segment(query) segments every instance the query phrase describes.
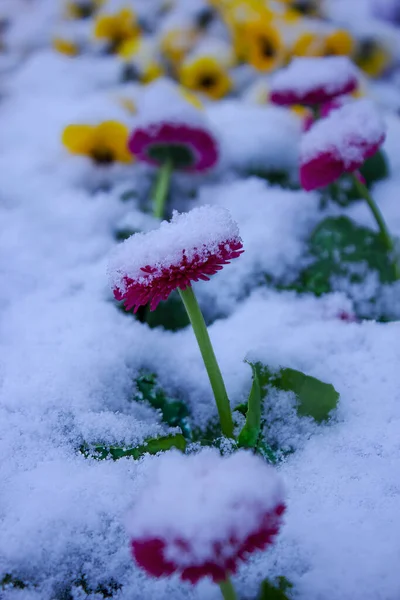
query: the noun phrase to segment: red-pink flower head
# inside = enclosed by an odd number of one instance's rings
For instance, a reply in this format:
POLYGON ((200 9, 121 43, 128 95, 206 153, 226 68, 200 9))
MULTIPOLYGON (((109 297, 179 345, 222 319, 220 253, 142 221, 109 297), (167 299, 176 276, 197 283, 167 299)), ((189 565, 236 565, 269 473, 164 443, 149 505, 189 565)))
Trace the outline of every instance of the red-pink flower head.
POLYGON ((285 508, 283 486, 275 470, 259 457, 248 451, 239 451, 225 458, 215 449, 206 449, 195 455, 186 455, 172 451, 158 459, 142 493, 138 498, 128 521, 128 529, 131 539, 132 554, 137 564, 154 578, 177 573, 183 579, 195 583, 208 575, 216 582, 225 580, 228 574, 236 571, 239 562, 247 559, 250 554, 272 543, 279 530, 285 508))
POLYGON ((147 87, 143 97, 143 105, 139 107, 139 113, 128 143, 129 150, 139 160, 155 166, 160 166, 168 160, 172 162, 174 169, 190 172, 200 172, 210 169, 218 162, 218 145, 216 140, 209 130, 205 116, 203 112, 188 102, 175 84, 167 80, 161 79, 147 87))
POLYGON ((140 306, 150 303, 150 310, 154 310, 161 300, 166 300, 174 289, 185 290, 193 281, 206 280, 243 252, 242 243, 237 225, 227 210, 221 207, 203 206, 179 215, 175 210, 171 222, 164 221, 157 230, 133 235, 117 247, 109 263, 109 272, 110 282, 116 299, 125 303, 126 309, 137 311, 140 306))
POLYGON ((356 89, 358 85, 357 71, 354 65, 347 57, 340 56, 313 58, 309 57, 293 59, 289 66, 279 71, 272 80, 271 85, 270 98, 273 103, 284 106, 299 104, 313 106, 322 104, 344 94, 350 93, 356 89))
POLYGON ((302 187, 306 190, 311 190, 326 186, 339 178, 343 173, 357 171, 368 158, 375 154, 385 139, 385 126, 373 103, 369 100, 363 99, 346 104, 340 108, 331 112, 328 117, 317 122, 308 132, 303 135, 300 151, 300 179, 302 187))

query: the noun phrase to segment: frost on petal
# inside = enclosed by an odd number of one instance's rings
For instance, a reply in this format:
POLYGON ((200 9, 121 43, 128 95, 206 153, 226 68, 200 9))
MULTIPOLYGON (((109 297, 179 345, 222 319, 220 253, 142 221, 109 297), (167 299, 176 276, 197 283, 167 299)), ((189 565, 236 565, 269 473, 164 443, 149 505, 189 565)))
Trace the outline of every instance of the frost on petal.
POLYGON ((156 576, 178 572, 182 578, 194 583, 202 577, 209 576, 218 581, 225 579, 227 572, 235 572, 239 560, 245 560, 249 554, 272 543, 279 530, 285 508, 283 486, 275 470, 258 457, 247 451, 240 451, 228 457, 222 457, 216 450, 206 449, 196 455, 186 456, 176 452, 167 453, 155 464, 146 486, 136 502, 128 520, 128 532, 131 537, 132 552, 137 563, 149 573, 156 576))
POLYGON ((139 233, 132 236, 116 248, 110 260, 108 272, 111 286, 117 300, 124 300, 127 311, 142 305, 150 304, 150 309, 154 310, 161 300, 166 300, 171 292, 177 288, 184 290, 194 281, 206 280, 243 252, 238 227, 227 210, 220 207, 202 206, 187 213, 179 214, 175 212, 171 222, 163 221, 158 229, 145 234, 139 233))
POLYGON ((300 152, 300 179, 304 189, 309 190, 324 186, 335 181, 342 173, 356 171, 364 162, 368 158, 376 152, 385 139, 385 126, 373 103, 369 100, 363 99, 346 104, 342 107, 330 113, 328 117, 317 122, 308 132, 303 135, 300 152))
POLYGON ((357 88, 358 80, 356 68, 348 58, 343 56, 335 56, 333 57, 317 57, 295 58, 288 66, 277 73, 272 79, 270 92, 271 102, 282 105, 305 104, 321 104, 341 95, 352 92, 357 88))

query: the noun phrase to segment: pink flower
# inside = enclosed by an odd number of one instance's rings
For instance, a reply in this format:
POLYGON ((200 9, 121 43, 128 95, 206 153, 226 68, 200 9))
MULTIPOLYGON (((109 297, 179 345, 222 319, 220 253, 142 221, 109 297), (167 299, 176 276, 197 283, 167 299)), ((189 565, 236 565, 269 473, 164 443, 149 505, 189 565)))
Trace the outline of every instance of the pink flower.
POLYGON ((194 584, 204 577, 210 577, 216 582, 225 580, 229 574, 236 571, 239 562, 247 559, 250 554, 271 544, 278 533, 285 509, 282 484, 274 469, 249 451, 240 451, 228 457, 222 457, 218 451, 207 449, 195 455, 186 456, 174 451, 162 456, 137 501, 128 522, 132 554, 137 564, 153 577, 160 577, 174 573, 194 584))
POLYGON ((140 306, 150 303, 150 310, 154 310, 161 300, 166 300, 172 291, 178 288, 184 291, 193 281, 206 280, 243 252, 242 243, 237 226, 227 210, 219 207, 204 206, 183 214, 174 213, 171 222, 162 221, 160 228, 146 234, 140 233, 133 235, 117 248, 110 262, 109 271, 111 284, 116 300, 125 302, 126 310, 133 309, 136 313, 140 306))
POLYGON ((289 106, 297 104, 308 105, 320 105, 342 95, 350 93, 356 89, 358 85, 357 72, 354 66, 348 58, 343 56, 334 56, 335 57, 303 58, 296 58, 285 68, 276 74, 271 83, 270 99, 273 103, 284 106, 289 106))
POLYGON ((174 168, 190 172, 200 172, 209 169, 215 165, 218 159, 218 149, 217 142, 207 130, 184 123, 170 122, 160 122, 137 128, 133 131, 128 143, 129 150, 140 160, 155 166, 162 166, 168 159, 172 161, 174 168))
POLYGON ((358 100, 345 105, 329 113, 328 117, 317 122, 308 132, 303 135, 300 152, 300 179, 302 187, 306 190, 311 190, 326 186, 339 178, 343 173, 357 171, 368 158, 375 154, 385 139, 385 127, 371 100, 358 100))

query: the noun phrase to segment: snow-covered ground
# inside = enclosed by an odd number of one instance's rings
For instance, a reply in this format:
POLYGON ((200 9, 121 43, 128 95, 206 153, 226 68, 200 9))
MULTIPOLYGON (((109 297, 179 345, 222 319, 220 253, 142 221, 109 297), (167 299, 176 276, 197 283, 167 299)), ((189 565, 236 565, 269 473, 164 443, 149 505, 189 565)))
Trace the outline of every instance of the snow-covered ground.
MULTIPOLYGON (((82 444, 140 445, 145 439, 172 431, 151 407, 131 401, 140 370, 155 373, 165 392, 188 403, 194 423, 203 427, 217 412, 192 329, 152 328, 117 309, 107 278, 107 264, 117 230, 126 226, 147 231, 159 223, 141 209, 141 201, 150 191, 152 170, 139 164, 112 166, 105 170, 92 165, 88 159, 70 155, 60 142, 63 129, 70 123, 118 119, 130 126, 134 118, 120 105, 120 97, 129 97, 140 105, 142 86, 119 83, 120 63, 116 58, 88 52, 74 59, 55 52, 48 41, 60 25, 59 0, 2 0, 11 27, 4 33, 7 51, 0 55, 0 582, 0 597, 5 600, 51 600, 112 597, 119 600, 218 599, 221 591, 209 580, 194 587, 177 578, 153 580, 133 565, 125 518, 146 481, 148 466, 159 458, 147 455, 142 459, 96 460, 79 452, 82 444), (121 193, 133 189, 137 199, 122 202, 121 193)), ((301 129, 299 119, 284 109, 252 104, 245 95, 205 104, 205 113, 221 144, 221 163, 212 174, 202 177, 177 176, 173 185, 179 211, 206 204, 227 207, 238 224, 246 252, 209 282, 195 284, 200 303, 212 321, 209 330, 233 406, 245 401, 251 385, 251 370, 244 360, 248 355, 272 367, 292 367, 332 384, 340 394, 338 409, 328 424, 316 426, 311 419, 296 417, 285 391, 275 395, 270 436, 295 450, 276 466, 286 485, 288 506, 284 526, 274 546, 253 556, 232 578, 242 599, 255 599, 262 578, 284 576, 294 585, 289 596, 301 600, 398 600, 400 593, 400 322, 368 319, 351 322, 338 318, 342 312, 350 313, 376 287, 373 276, 356 291, 343 287, 320 297, 283 288, 307 261, 307 237, 323 218, 345 214, 366 227, 376 228, 364 202, 342 208, 332 204, 321 210, 319 194, 288 187, 284 189, 247 172, 264 167, 296 173, 301 129)), ((400 163, 399 74, 393 73, 390 80, 368 84, 368 95, 377 102, 389 131, 385 145, 391 175, 372 189, 393 234, 400 237, 400 163)), ((326 2, 338 23, 354 22, 360 13, 370 28, 390 26, 372 17, 367 0, 326 2)), ((386 285, 377 302, 394 317, 400 318, 400 284, 386 285)), ((150 21, 156 16, 157 0, 135 3, 150 21)))

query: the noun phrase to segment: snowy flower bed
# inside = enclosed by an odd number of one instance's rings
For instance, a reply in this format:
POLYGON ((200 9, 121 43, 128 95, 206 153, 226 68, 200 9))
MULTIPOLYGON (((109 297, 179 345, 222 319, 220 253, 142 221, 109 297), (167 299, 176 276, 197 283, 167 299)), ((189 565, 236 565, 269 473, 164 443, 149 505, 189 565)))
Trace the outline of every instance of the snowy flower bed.
POLYGON ((3 0, 0 10, 0 523, 0 598, 6 600, 194 599, 259 600, 398 600, 400 425, 400 209, 399 24, 395 1, 282 0, 3 0))

